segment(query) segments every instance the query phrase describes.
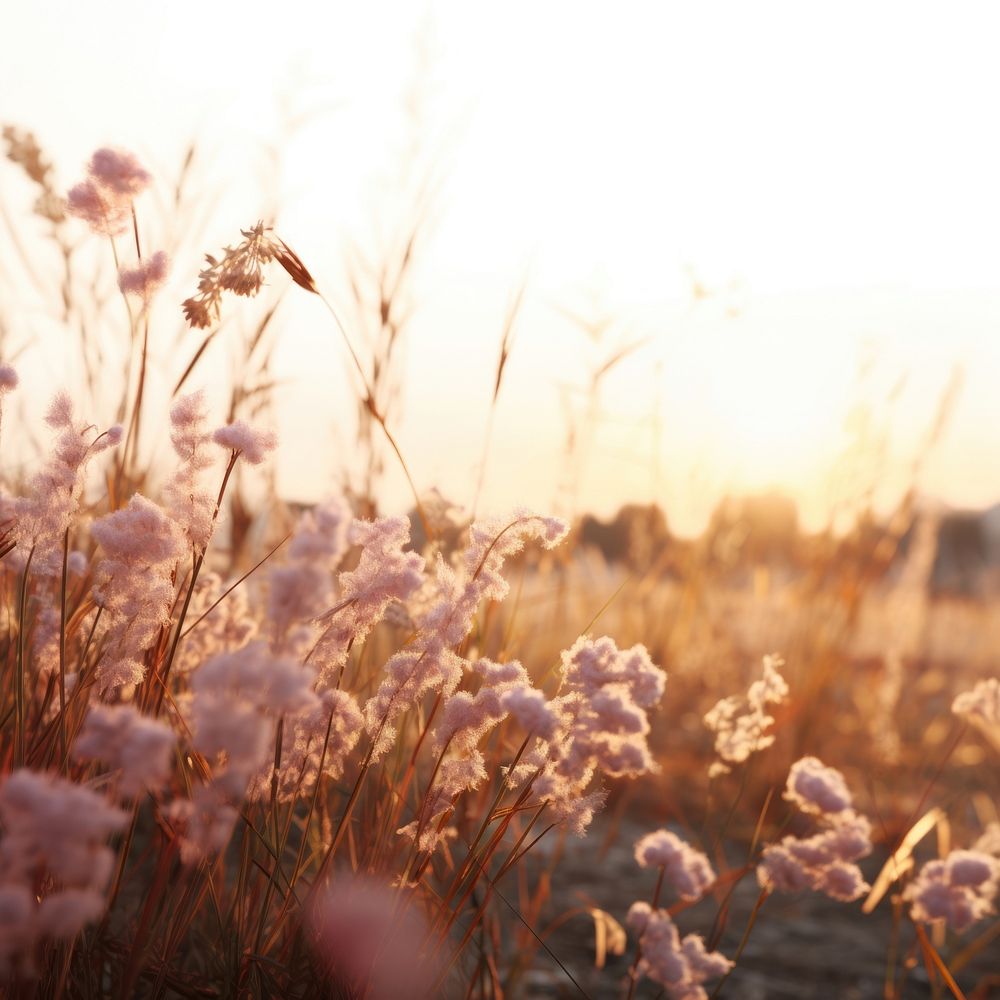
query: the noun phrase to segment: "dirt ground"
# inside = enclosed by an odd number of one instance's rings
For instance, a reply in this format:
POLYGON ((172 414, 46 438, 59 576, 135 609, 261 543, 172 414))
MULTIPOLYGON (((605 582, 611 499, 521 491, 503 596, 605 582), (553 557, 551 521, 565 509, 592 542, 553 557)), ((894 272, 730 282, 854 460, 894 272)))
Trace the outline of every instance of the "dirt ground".
MULTIPOLYGON (((886 962, 892 931, 891 905, 885 900, 871 915, 862 914, 860 903, 844 905, 812 892, 796 896, 774 895, 768 898, 755 923, 748 944, 720 996, 738 1000, 882 1000, 885 995, 886 962)), ((553 881, 552 915, 585 902, 601 908, 623 923, 632 900, 650 899, 656 875, 635 865, 631 845, 651 828, 628 821, 622 822, 612 845, 602 852, 607 826, 598 819, 586 840, 568 839, 553 881)), ((580 913, 555 930, 545 942, 580 985, 576 987, 543 950, 517 986, 515 995, 526 999, 591 997, 595 1000, 617 1000, 625 995, 628 969, 635 951, 632 938, 621 958, 610 958, 604 970, 594 969, 594 929, 591 917, 580 913)), ((733 893, 730 919, 718 947, 726 956, 734 956, 760 891, 753 876, 746 876, 733 893)), ((986 976, 1000 975, 1000 943, 994 944, 956 978, 969 997, 986 976)), ((676 917, 680 933, 708 933, 718 908, 711 897, 676 917)), ((906 1000, 945 995, 934 993, 920 957, 908 972, 899 995, 906 1000)), ((648 998, 666 997, 658 985, 644 980, 635 996, 648 998)), ((869 880, 876 875, 885 857, 876 855, 861 864, 869 880)), ((900 945, 905 955, 914 941, 913 928, 904 922, 900 945)), ((1000 981, 975 994, 978 1000, 1000 996, 1000 981)), ((987 926, 983 924, 968 932, 964 944, 987 926)), ((731 854, 734 863, 740 854, 735 847, 731 854)))

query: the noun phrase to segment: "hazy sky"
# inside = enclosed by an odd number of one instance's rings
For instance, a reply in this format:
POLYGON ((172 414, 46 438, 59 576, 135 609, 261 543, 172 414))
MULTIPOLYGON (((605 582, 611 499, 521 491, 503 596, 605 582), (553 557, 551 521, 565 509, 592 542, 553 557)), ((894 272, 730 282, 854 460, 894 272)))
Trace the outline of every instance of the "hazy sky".
MULTIPOLYGON (((172 177, 183 145, 194 137, 215 213, 188 258, 175 260, 176 299, 192 290, 201 252, 234 240, 236 229, 277 211, 277 227, 335 298, 344 295, 343 262, 349 239, 371 249, 399 206, 391 186, 415 160, 402 98, 415 77, 425 97, 417 170, 428 156, 441 166, 444 180, 418 274, 419 306, 405 345, 400 440, 418 482, 470 504, 483 449, 489 396, 504 314, 522 280, 527 291, 494 430, 484 505, 567 503, 573 486, 580 504, 607 511, 628 497, 664 500, 677 527, 694 530, 725 491, 779 487, 797 497, 810 524, 822 522, 832 502, 875 482, 884 502, 903 486, 951 379, 962 382, 944 434, 919 473, 923 490, 954 504, 984 504, 1000 497, 1000 340, 1000 144, 994 142, 1000 12, 993 3, 369 3, 85 3, 66 1, 12 6, 0 42, 0 119, 34 129, 69 186, 94 148, 107 143, 135 149, 159 175, 172 177), (602 380, 596 403, 586 391, 593 373, 624 344, 642 344, 602 380), (596 345, 565 317, 564 311, 615 322, 596 345), (569 471, 564 441, 572 421, 587 458, 569 471), (858 444, 868 448, 868 459, 845 459, 858 444)), ((353 387, 327 314, 305 295, 291 298, 276 366, 289 383, 281 392, 281 489, 291 497, 317 496, 350 440, 353 387)), ((405 486, 394 472, 385 483, 389 506, 405 503, 405 486)), ((17 203, 17 174, 2 170, 0 193, 17 203)), ((157 356, 165 373, 177 356, 165 345, 157 356)))

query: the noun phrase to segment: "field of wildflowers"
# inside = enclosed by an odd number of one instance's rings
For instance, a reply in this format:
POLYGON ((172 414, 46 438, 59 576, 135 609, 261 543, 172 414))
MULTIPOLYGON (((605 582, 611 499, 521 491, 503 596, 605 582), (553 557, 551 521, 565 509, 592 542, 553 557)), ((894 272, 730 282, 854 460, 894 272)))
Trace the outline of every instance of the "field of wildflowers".
MULTIPOLYGON (((838 922, 872 922, 885 960, 874 996, 987 996, 1000 987, 1000 818, 997 814, 1000 680, 957 668, 900 680, 906 652, 886 628, 884 662, 873 672, 850 650, 871 584, 861 573, 849 588, 833 553, 777 616, 800 623, 769 653, 767 627, 739 644, 737 618, 764 614, 750 596, 727 593, 694 554, 678 584, 659 579, 654 569, 612 585, 574 550, 573 525, 530 510, 468 523, 414 486, 414 516, 379 516, 367 498, 336 496, 297 512, 266 491, 249 501, 239 488, 248 467, 266 468, 279 444, 255 398, 235 397, 225 419, 211 412, 200 348, 184 368, 165 413, 151 412, 147 391, 151 305, 172 267, 165 252, 142 243, 142 199, 154 178, 130 152, 98 149, 79 184, 61 193, 30 134, 6 128, 7 167, 20 167, 38 196, 30 227, 64 262, 62 317, 74 328, 86 279, 72 269, 79 241, 102 241, 118 275, 117 317, 129 338, 129 365, 115 424, 96 426, 83 405, 53 385, 42 445, 22 476, 0 464, 0 987, 10 997, 333 997, 370 998, 573 996, 698 998, 753 995, 740 965, 778 898, 835 900, 838 922), (573 898, 560 863, 593 838, 627 856, 639 894, 611 884, 602 905, 573 898), (166 425, 173 452, 152 469, 141 436, 150 425, 166 425), (589 944, 589 969, 560 951, 567 929, 589 944), (750 913, 733 904, 750 887, 750 913)), ((261 222, 207 261, 182 311, 190 328, 215 336, 230 296, 257 297, 268 276, 323 298, 305 262, 261 222)), ((359 379, 370 433, 410 475, 373 384, 371 362, 329 303, 330 323, 359 379)), ((33 438, 17 421, 18 362, 0 354, 0 448, 33 438)), ((801 985, 802 996, 870 996, 843 981, 801 985)), ((919 584, 885 606, 920 613, 919 584)), ((101 366, 89 353, 81 368, 99 387, 101 366)))

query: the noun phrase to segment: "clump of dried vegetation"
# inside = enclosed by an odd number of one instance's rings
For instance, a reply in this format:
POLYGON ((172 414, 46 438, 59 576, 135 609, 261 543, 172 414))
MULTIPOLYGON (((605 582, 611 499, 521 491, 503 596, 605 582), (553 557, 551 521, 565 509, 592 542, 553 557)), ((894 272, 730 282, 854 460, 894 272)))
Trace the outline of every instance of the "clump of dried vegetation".
MULTIPOLYGON (((944 681, 899 680, 914 652, 886 631, 885 660, 865 679, 851 648, 882 553, 853 575, 834 543, 801 583, 739 599, 722 587, 712 554, 693 545, 669 577, 656 561, 619 581, 573 552, 569 524, 528 510, 464 525, 442 501, 419 494, 387 419, 382 374, 399 331, 387 278, 379 286, 374 338, 355 344, 303 261, 263 222, 207 261, 182 309, 191 328, 208 331, 180 365, 167 413, 148 413, 150 346, 157 334, 153 306, 170 274, 167 252, 143 245, 143 195, 156 181, 131 153, 103 148, 64 197, 31 134, 6 127, 7 166, 21 167, 37 198, 19 244, 40 292, 53 291, 25 243, 49 240, 60 263, 55 321, 80 332, 81 398, 55 392, 43 451, 20 476, 0 467, 0 975, 10 996, 504 997, 525 995, 529 968, 554 968, 567 992, 704 998, 726 987, 772 894, 826 894, 861 920, 878 908, 891 910, 884 995, 901 997, 918 961, 933 989, 962 995, 958 981, 995 940, 1000 848, 994 804, 1000 709, 995 679, 966 684, 951 713, 944 681), (401 463, 412 486, 422 542, 415 548, 408 517, 379 516, 370 492, 334 498, 295 513, 265 489, 251 502, 240 489, 248 465, 265 470, 278 443, 267 425, 269 306, 252 331, 227 413, 213 419, 202 360, 232 296, 257 297, 267 268, 325 302, 361 388, 363 449, 401 463), (607 844, 626 813, 651 828, 633 845, 637 872, 651 870, 645 897, 573 910, 559 891, 559 861, 604 811, 599 823, 607 844), (596 924, 598 973, 563 963, 552 933, 580 916, 596 924), (80 266, 81 247, 103 239, 118 293, 80 266), (750 680, 743 669, 765 651, 767 613, 786 624, 781 650, 750 680), (167 417, 173 455, 151 462, 142 429, 167 417), (125 344, 125 381, 114 390, 100 378, 115 337, 125 344), (758 900, 740 927, 731 918, 734 891, 755 882, 758 900), (940 857, 920 865, 914 858, 935 829, 940 857), (118 389, 109 427, 90 422, 118 389), (681 931, 695 903, 715 917, 681 931)), ((4 456, 29 439, 11 408, 22 391, 10 330, 0 347, 4 456)), ((493 401, 509 354, 513 312, 505 328, 493 401)), ((403 241, 402 258, 382 276, 406 273, 413 241, 403 241)), ((926 618, 915 579, 907 609, 926 618)))

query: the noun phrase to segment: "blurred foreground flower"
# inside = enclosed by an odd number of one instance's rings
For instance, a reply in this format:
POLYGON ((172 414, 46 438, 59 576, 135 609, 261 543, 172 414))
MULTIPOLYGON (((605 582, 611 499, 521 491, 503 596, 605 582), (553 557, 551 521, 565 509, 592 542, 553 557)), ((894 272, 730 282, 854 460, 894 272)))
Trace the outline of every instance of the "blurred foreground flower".
POLYGON ((30 976, 35 942, 46 937, 69 940, 105 911, 104 894, 115 858, 105 843, 110 834, 124 828, 128 817, 91 790, 52 775, 21 769, 10 775, 0 788, 0 819, 5 833, 0 841, 0 979, 7 978, 14 970, 30 976))
POLYGON ((421 955, 422 946, 429 928, 413 891, 392 888, 373 878, 354 878, 343 874, 335 879, 320 895, 312 911, 310 922, 315 953, 338 995, 367 997, 371 1000, 418 1000, 431 997, 441 965, 434 955, 421 955))
POLYGON ((165 252, 158 251, 149 258, 141 262, 134 268, 122 268, 119 272, 118 284, 121 293, 134 295, 142 299, 144 306, 148 307, 153 295, 166 282, 169 260, 165 252))
POLYGON ((102 147, 94 153, 88 166, 88 178, 72 188, 67 195, 68 212, 86 222, 95 233, 112 236, 122 234, 130 223, 133 199, 150 185, 151 177, 132 153, 102 147))

